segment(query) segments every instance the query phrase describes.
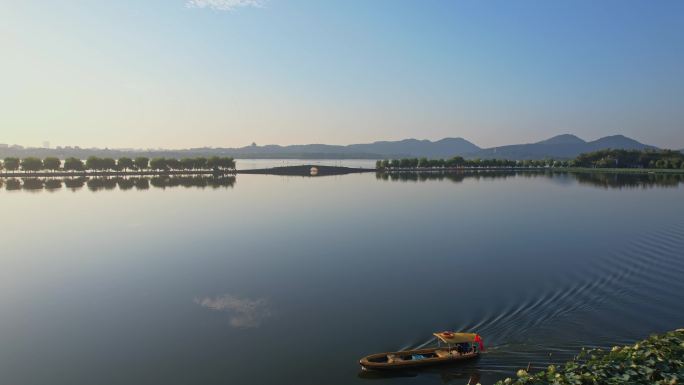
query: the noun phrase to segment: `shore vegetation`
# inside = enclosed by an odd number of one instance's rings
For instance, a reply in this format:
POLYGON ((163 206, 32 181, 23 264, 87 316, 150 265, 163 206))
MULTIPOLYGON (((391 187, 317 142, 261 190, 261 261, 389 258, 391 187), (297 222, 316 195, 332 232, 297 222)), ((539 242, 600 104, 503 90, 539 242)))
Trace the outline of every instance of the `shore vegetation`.
POLYGON ((684 381, 684 328, 659 335, 654 335, 644 340, 628 346, 615 346, 610 350, 596 349, 584 350, 573 360, 560 367, 552 365, 537 373, 532 373, 524 369, 518 370, 516 379, 508 378, 495 384, 500 385, 545 385, 549 384, 562 385, 635 384, 673 385, 680 384, 684 381))
POLYGON ((583 154, 573 159, 514 160, 500 159, 468 159, 458 156, 446 159, 409 158, 377 160, 376 168, 382 170, 464 168, 582 168, 605 169, 646 169, 669 170, 684 170, 684 154, 678 151, 664 150, 616 150, 609 149, 583 154))

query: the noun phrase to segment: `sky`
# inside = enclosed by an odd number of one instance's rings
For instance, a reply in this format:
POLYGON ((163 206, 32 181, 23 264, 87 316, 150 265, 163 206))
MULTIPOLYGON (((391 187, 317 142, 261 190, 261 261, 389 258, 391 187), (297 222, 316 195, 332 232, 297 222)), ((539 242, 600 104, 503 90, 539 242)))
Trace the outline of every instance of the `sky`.
POLYGON ((63 146, 132 148, 240 147, 251 144, 358 143, 409 138, 432 139, 463 137, 482 147, 539 141, 560 133, 573 133, 589 141, 610 134, 623 134, 643 142, 667 148, 684 148, 684 1, 678 0, 442 0, 142 0, 0 0, 0 143, 40 146, 44 141, 63 146))

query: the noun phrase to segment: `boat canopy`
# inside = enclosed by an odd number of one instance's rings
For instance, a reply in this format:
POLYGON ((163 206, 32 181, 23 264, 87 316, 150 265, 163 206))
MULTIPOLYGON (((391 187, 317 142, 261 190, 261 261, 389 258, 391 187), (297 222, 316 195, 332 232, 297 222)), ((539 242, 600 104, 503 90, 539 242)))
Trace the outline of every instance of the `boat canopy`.
POLYGON ((449 344, 453 344, 469 342, 478 342, 481 340, 478 334, 474 333, 460 333, 445 331, 443 332, 433 333, 433 335, 443 342, 449 344))

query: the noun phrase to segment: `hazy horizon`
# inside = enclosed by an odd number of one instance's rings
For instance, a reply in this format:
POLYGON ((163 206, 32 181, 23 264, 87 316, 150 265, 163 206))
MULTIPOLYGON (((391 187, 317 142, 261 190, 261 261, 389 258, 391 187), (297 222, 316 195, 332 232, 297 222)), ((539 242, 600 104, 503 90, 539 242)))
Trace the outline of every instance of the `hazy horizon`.
POLYGON ((684 149, 684 107, 684 31, 680 26, 684 2, 626 0, 554 2, 463 1, 459 2, 353 1, 321 3, 302 0, 173 0, 98 2, 57 0, 52 2, 10 1, 0 4, 0 40, 4 49, 0 66, 0 143, 40 147, 45 140, 53 145, 107 148, 145 148, 242 147, 251 143, 287 145, 317 143, 341 145, 412 138, 436 140, 447 137, 462 137, 482 147, 534 142, 567 132, 589 140, 618 133, 658 147, 684 149))
MULTIPOLYGON (((131 149, 136 150, 181 150, 195 148, 240 148, 252 145, 251 143, 235 146, 210 146, 210 145, 191 147, 135 147, 131 146, 117 147, 111 147, 87 146, 67 144, 54 144, 48 141, 51 149, 68 147, 73 148, 78 147, 83 149, 94 148, 98 149, 127 150, 131 149)), ((464 139, 484 149, 495 147, 482 146, 478 143, 462 137, 426 138, 407 137, 398 139, 382 139, 366 142, 365 143, 370 143, 388 141, 415 140, 427 140, 434 142, 445 139, 464 139)), ((345 146, 364 143, 358 142, 356 143, 294 143, 290 144, 270 143, 256 143, 257 146, 280 146, 284 147, 292 145, 322 145, 345 146)), ((500 146, 510 145, 527 144, 540 142, 553 137, 563 135, 575 135, 571 133, 559 133, 551 136, 528 142, 506 143, 500 146)), ((1 143, 9 145, 19 145, 25 148, 44 148, 45 143, 32 145, 33 144, 11 143, 1 143)), ((623 134, 611 134, 603 136, 590 138, 578 136, 582 140, 589 142, 609 136, 618 136, 623 134)), ((681 148, 677 147, 655 146, 664 149, 680 150, 681 148)), ((654 145, 638 138, 628 137, 638 141, 643 144, 654 145)))

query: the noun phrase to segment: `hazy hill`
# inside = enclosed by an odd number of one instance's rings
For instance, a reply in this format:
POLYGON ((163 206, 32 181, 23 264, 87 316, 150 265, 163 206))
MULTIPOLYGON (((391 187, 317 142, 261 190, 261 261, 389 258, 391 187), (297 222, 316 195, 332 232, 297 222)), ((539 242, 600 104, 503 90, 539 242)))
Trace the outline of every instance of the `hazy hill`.
POLYGON ((583 144, 587 142, 582 139, 572 134, 561 134, 542 141, 535 143, 538 144, 551 145, 564 144, 568 145, 569 144, 583 144))
POLYGON ((589 143, 593 148, 598 149, 610 148, 617 149, 635 149, 639 150, 651 148, 651 149, 655 149, 656 147, 643 144, 633 139, 626 137, 622 135, 614 135, 605 137, 604 137, 589 143))
POLYGON ((355 152, 366 153, 376 153, 384 156, 393 155, 398 155, 408 157, 444 158, 473 153, 482 149, 470 142, 462 138, 445 138, 434 142, 427 140, 407 139, 399 141, 381 141, 368 144, 353 144, 346 147, 355 152))
POLYGON ((112 157, 116 158, 124 156, 172 157, 176 158, 219 155, 245 159, 254 158, 325 159, 374 159, 412 157, 445 158, 456 156, 471 158, 529 159, 560 158, 573 158, 582 153, 608 148, 619 149, 638 149, 655 148, 621 135, 608 136, 589 142, 571 134, 563 134, 535 143, 510 145, 483 149, 462 138, 447 138, 436 141, 411 139, 395 141, 380 141, 366 144, 338 145, 315 144, 282 146, 278 145, 268 145, 262 146, 254 145, 237 148, 201 148, 170 150, 155 150, 107 149, 68 147, 51 149, 39 148, 24 148, 20 146, 0 147, 0 158, 11 156, 23 157, 32 156, 42 157, 53 156, 64 158, 72 156, 84 159, 89 156, 112 157))
POLYGON ((13 147, 0 149, 0 157, 13 156, 23 157, 28 156, 57 156, 62 158, 72 156, 82 158, 92 155, 114 157, 143 155, 152 157, 157 156, 175 157, 194 156, 210 156, 214 155, 231 156, 238 158, 291 158, 314 159, 318 158, 341 159, 369 159, 415 157, 423 157, 440 158, 466 154, 479 151, 479 147, 462 138, 447 138, 434 142, 427 140, 408 139, 397 141, 383 141, 365 144, 337 145, 314 144, 281 146, 277 145, 270 145, 260 146, 254 145, 237 148, 201 148, 177 150, 127 150, 64 148, 49 149, 37 148, 23 148, 13 147))
POLYGON ((560 135, 535 143, 511 145, 489 148, 473 153, 468 157, 511 159, 516 160, 554 158, 573 158, 582 153, 590 152, 608 148, 617 149, 634 149, 641 150, 650 148, 655 149, 656 147, 643 144, 637 141, 622 135, 614 135, 601 138, 594 141, 587 142, 576 136, 568 134, 560 135))

